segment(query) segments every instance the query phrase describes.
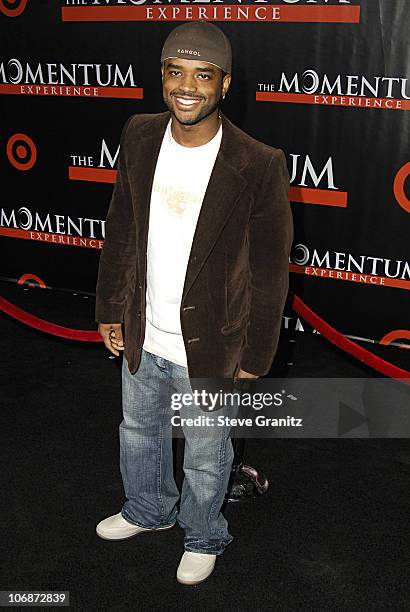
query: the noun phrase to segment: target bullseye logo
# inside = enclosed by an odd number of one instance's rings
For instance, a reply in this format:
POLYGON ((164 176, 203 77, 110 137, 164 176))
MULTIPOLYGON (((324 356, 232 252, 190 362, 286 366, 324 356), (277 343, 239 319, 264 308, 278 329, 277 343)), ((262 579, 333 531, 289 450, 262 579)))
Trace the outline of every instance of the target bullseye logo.
POLYGON ((410 161, 401 168, 396 175, 394 182, 394 194, 397 202, 406 212, 410 213, 410 200, 406 193, 405 188, 406 180, 410 178, 410 161))
POLYGON ((37 149, 32 139, 26 135, 20 133, 12 136, 7 143, 7 157, 12 165, 19 170, 26 171, 31 169, 36 162, 37 156, 37 149))
POLYGON ((22 285, 27 284, 28 286, 35 287, 45 288, 47 287, 45 282, 37 275, 30 273, 26 273, 21 276, 18 280, 17 284, 22 285))
MULTIPOLYGON (((410 340, 410 330, 393 330, 381 338, 380 344, 384 345, 388 345, 392 343, 392 342, 396 342, 403 339, 410 340)), ((410 347, 410 345, 405 344, 404 347, 410 347)))
POLYGON ((20 15, 25 9, 27 4, 27 0, 0 0, 0 12, 10 17, 16 17, 20 15))

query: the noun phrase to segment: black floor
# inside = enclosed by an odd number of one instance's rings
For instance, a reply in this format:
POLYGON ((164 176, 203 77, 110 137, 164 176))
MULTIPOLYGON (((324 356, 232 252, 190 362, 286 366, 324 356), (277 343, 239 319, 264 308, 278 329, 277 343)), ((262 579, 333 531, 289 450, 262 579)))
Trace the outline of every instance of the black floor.
MULTIPOLYGON (((266 472, 271 484, 267 495, 253 502, 227 505, 226 514, 235 539, 218 561, 211 578, 196 587, 184 587, 176 582, 175 573, 182 551, 183 533, 178 527, 162 533, 144 534, 128 541, 114 543, 100 540, 94 532, 96 522, 120 510, 123 500, 118 461, 118 426, 121 419, 120 372, 118 360, 109 358, 102 346, 89 346, 44 335, 1 315, 2 394, 0 459, 1 463, 2 549, 0 590, 70 590, 71 609, 80 610, 306 610, 407 610, 408 606, 410 444, 406 439, 247 440, 246 462, 266 472)), ((320 336, 298 333, 293 352, 293 371, 299 376, 315 376, 319 367, 321 375, 369 377, 370 371, 327 344, 320 336)), ((49 296, 53 320, 61 324, 74 325, 79 308, 73 306, 73 296, 49 296)), ((76 327, 92 326, 92 297, 76 327)), ((41 290, 30 290, 33 302, 41 290)))

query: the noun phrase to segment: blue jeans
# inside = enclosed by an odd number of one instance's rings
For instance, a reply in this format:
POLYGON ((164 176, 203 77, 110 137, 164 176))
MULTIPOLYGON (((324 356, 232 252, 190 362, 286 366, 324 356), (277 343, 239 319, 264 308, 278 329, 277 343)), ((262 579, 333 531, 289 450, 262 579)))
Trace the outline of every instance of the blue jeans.
POLYGON ((177 522, 185 531, 184 548, 188 551, 220 555, 233 539, 227 528, 228 524, 221 511, 228 485, 234 455, 229 426, 207 427, 205 433, 202 427, 183 426, 185 445, 183 469, 184 475, 179 510, 176 506, 180 496, 173 475, 172 429, 171 417, 178 413, 181 418, 194 418, 200 415, 214 416, 222 414, 236 416, 235 405, 211 413, 205 412, 198 406, 183 406, 176 412, 169 403, 170 393, 193 393, 186 368, 143 350, 139 369, 133 374, 129 373, 128 364, 124 355, 122 367, 123 419, 119 427, 120 437, 120 466, 126 499, 121 512, 123 517, 131 523, 147 528, 156 528, 171 525, 177 522))

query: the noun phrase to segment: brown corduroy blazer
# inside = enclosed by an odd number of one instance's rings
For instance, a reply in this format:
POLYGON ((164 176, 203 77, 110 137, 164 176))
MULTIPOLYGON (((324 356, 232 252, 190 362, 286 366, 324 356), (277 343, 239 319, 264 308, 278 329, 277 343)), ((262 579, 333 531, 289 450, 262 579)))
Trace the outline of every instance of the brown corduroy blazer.
MULTIPOLYGON (((250 137, 222 115, 222 141, 201 208, 194 236, 183 289, 180 316, 190 378, 232 378, 239 367, 258 376, 268 374, 277 348, 283 310, 288 288, 288 266, 293 233, 292 215, 288 198, 289 176, 283 151, 266 145, 250 137)), ((126 122, 121 135, 117 175, 106 222, 106 234, 100 259, 96 292, 96 322, 123 323, 126 358, 131 372, 135 373, 139 366, 145 331, 146 260, 150 198, 157 158, 170 113, 133 115, 126 122)))

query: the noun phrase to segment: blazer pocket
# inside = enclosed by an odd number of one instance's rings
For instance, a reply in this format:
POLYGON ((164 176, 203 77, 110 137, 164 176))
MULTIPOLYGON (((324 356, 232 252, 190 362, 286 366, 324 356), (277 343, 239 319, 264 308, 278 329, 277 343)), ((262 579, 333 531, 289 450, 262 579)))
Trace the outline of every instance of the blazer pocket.
POLYGON ((231 324, 223 326, 221 329, 221 333, 224 335, 229 335, 234 332, 241 329, 244 325, 244 324, 247 320, 249 315, 248 316, 248 312, 239 319, 235 322, 231 324))

